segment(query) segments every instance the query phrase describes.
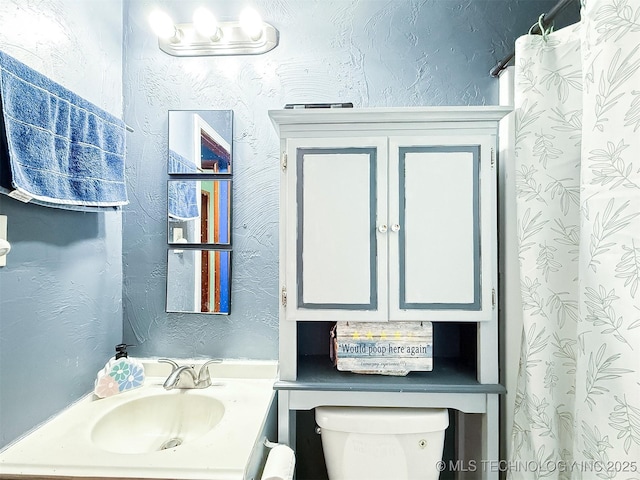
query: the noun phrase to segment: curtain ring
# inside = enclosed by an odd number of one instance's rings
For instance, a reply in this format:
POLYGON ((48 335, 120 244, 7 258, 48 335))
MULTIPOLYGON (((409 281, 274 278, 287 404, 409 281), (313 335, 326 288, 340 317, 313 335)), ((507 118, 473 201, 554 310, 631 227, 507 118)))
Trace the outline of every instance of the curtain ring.
POLYGON ((544 39, 545 35, 545 29, 543 21, 545 15, 544 13, 540 15, 538 21, 538 25, 540 32, 544 39))
POLYGON ((539 16, 539 20, 530 27, 528 34, 532 36, 532 32, 535 27, 538 26, 541 35, 544 41, 546 42, 548 38, 548 35, 553 32, 553 23, 550 27, 545 29, 543 21, 545 16, 545 14, 544 13, 539 16))
MULTIPOLYGON (((538 25, 539 25, 540 19, 539 21, 533 24, 530 28, 528 32, 528 35, 532 35, 534 33, 532 32, 534 28, 538 25)), ((542 17, 544 15, 543 13, 542 17)))

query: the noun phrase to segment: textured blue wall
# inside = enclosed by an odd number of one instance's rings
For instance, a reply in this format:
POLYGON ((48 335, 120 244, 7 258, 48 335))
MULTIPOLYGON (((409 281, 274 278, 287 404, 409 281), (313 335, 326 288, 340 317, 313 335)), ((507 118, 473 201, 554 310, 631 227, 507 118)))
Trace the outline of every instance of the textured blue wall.
MULTIPOLYGON (((8 236, 13 248, 4 267, 0 268, 0 447, 49 417, 92 389, 96 373, 104 364, 122 338, 122 311, 121 302, 122 280, 122 214, 114 212, 102 214, 73 212, 25 204, 0 194, 0 215, 8 215, 8 236)), ((118 0, 83 2, 76 0, 43 0, 36 2, 20 0, 1 0, 0 7, 0 48, 25 63, 118 117, 122 116, 122 2, 118 0)))
MULTIPOLYGON (((198 1, 125 0, 126 19, 124 92, 126 121, 137 131, 130 136, 128 176, 132 202, 124 214, 124 317, 125 341, 139 345, 137 352, 147 355, 277 358, 278 222, 278 142, 266 113, 287 103, 351 101, 358 107, 489 104, 498 103, 498 82, 487 73, 513 46, 514 38, 526 32, 539 15, 555 4, 555 0, 257 0, 255 6, 280 32, 280 46, 261 56, 174 58, 160 51, 146 21, 151 8, 162 5, 178 23, 189 22, 198 1), (167 111, 174 109, 234 109, 233 276, 231 316, 165 314, 166 256, 166 191, 167 111)), ((222 21, 236 19, 243 4, 226 0, 213 0, 206 2, 222 21)))

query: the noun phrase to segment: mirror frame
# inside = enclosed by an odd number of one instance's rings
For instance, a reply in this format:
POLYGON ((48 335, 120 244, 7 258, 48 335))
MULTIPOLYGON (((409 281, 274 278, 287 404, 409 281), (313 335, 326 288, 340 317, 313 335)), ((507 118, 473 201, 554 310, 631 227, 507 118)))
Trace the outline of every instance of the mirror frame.
POLYGON ((233 181, 229 178, 183 178, 168 180, 167 187, 168 206, 167 225, 168 236, 167 241, 170 245, 179 244, 215 246, 231 246, 232 212, 232 197, 233 181), (183 196, 180 203, 188 209, 197 211, 197 216, 189 217, 194 211, 186 211, 182 217, 176 212, 171 212, 172 208, 180 208, 180 205, 172 205, 172 198, 183 196), (186 186, 187 192, 180 192, 181 183, 200 183, 200 187, 195 185, 195 193, 191 193, 191 187, 186 186), (189 226, 195 227, 191 235, 178 231, 189 226), (201 189, 202 183, 212 183, 212 189, 201 189), (208 237, 214 237, 210 240, 203 240, 204 234, 208 237), (213 226, 204 232, 205 225, 213 226), (200 241, 194 241, 189 238, 199 238, 200 241), (208 203, 203 202, 205 197, 209 199, 208 203), (185 224, 183 227, 175 224, 185 224))
MULTIPOLYGON (((229 315, 231 311, 232 267, 232 254, 233 172, 234 168, 233 153, 233 110, 168 110, 168 141, 167 172, 169 179, 167 185, 167 257, 166 298, 165 310, 169 313, 199 313, 229 315), (194 237, 199 237, 200 242, 185 241, 184 231, 180 236, 177 225, 173 231, 170 210, 171 186, 180 186, 180 182, 227 182, 226 220, 227 242, 202 242, 202 236, 195 233, 204 226, 201 220, 199 229, 194 223, 194 237), (229 167, 224 171, 218 171, 216 167, 202 170, 203 139, 212 158, 220 158, 229 167), (186 265, 183 271, 175 271, 179 261, 186 265), (193 305, 193 310, 180 307, 180 303, 193 305), (170 296, 172 292, 184 296, 182 300, 176 296, 170 296), (201 288, 204 283, 210 284, 209 290, 201 288), (177 286, 172 283, 183 284, 182 290, 177 286), (220 156, 216 157, 215 151, 219 149, 220 156), (218 268, 211 269, 212 261, 218 268), (216 306, 210 311, 211 301, 216 306)), ((200 185, 195 184, 194 192, 187 192, 182 204, 196 206, 200 219, 202 210, 202 195, 197 193, 200 185)), ((191 222, 186 215, 181 223, 191 222)), ((193 188, 187 184, 186 189, 193 188)))
POLYGON ((167 254, 167 282, 165 311, 171 313, 192 313, 230 315, 231 307, 232 251, 228 250, 211 248, 199 249, 187 249, 169 248, 167 254), (186 292, 186 296, 192 295, 193 310, 189 310, 185 307, 179 308, 174 305, 175 302, 170 302, 170 292, 169 277, 171 273, 171 266, 179 262, 184 263, 186 252, 193 253, 192 269, 186 272, 185 278, 177 277, 177 272, 172 276, 187 284, 192 280, 193 288, 191 292, 186 292), (218 267, 212 271, 208 266, 211 265, 211 255, 217 256, 218 267), (207 289, 201 288, 204 282, 214 286, 207 289), (206 262, 207 268, 202 267, 206 262), (210 310, 213 303, 213 311, 210 310))
POLYGON ((168 117, 169 130, 168 139, 169 160, 167 171, 169 175, 212 175, 231 176, 233 172, 233 110, 169 110, 168 117), (202 162, 203 138, 207 149, 212 155, 212 162, 214 157, 227 162, 228 169, 224 171, 217 171, 215 165, 209 169, 202 168, 202 162), (188 135, 188 139, 183 141, 178 139, 188 135), (176 168, 171 167, 176 164, 176 168))

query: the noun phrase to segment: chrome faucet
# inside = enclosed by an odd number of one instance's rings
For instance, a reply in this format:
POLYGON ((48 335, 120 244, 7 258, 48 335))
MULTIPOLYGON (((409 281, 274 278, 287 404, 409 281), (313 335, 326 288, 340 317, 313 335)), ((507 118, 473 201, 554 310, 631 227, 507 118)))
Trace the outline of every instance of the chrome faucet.
POLYGON ((221 363, 222 359, 215 359, 205 362, 200 368, 199 373, 196 374, 195 365, 186 365, 180 366, 173 360, 165 358, 157 360, 162 363, 169 363, 172 367, 172 371, 165 381, 163 385, 166 390, 171 390, 175 388, 184 389, 200 389, 208 387, 212 385, 209 369, 209 365, 215 363, 221 363))

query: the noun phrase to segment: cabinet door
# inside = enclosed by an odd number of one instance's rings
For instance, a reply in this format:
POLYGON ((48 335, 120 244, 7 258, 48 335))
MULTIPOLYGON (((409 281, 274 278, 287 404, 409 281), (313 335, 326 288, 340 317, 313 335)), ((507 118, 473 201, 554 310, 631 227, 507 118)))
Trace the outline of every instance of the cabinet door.
POLYGON ((351 139, 292 139, 287 141, 286 198, 286 212, 281 212, 286 226, 284 256, 286 260, 285 285, 287 294, 286 317, 290 320, 324 320, 383 321, 387 319, 387 246, 386 225, 387 153, 386 140, 378 138, 351 139))
POLYGON ((492 230, 495 226, 495 184, 491 158, 495 140, 492 136, 475 137, 456 134, 450 137, 393 138, 390 142, 389 189, 390 320, 423 320, 472 321, 492 319, 494 275, 493 262, 494 251, 492 230))

